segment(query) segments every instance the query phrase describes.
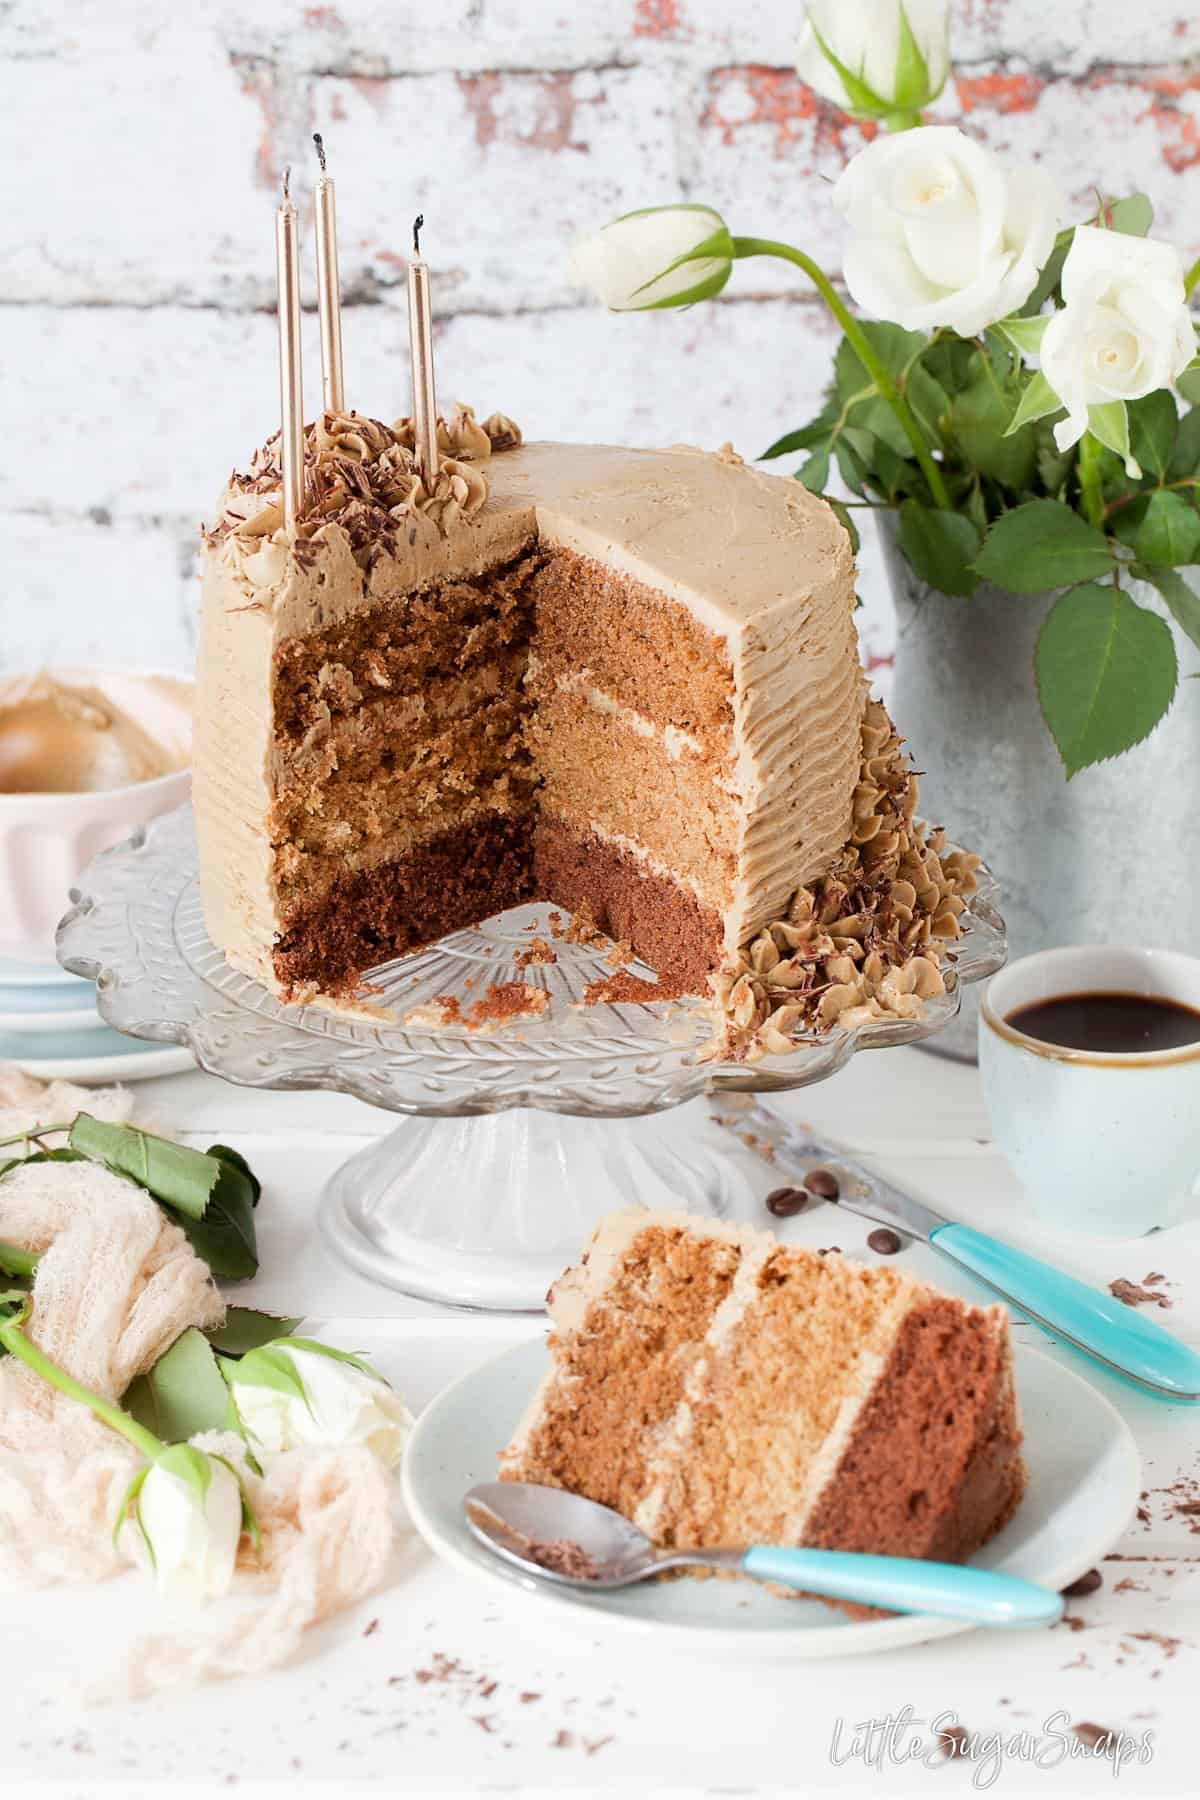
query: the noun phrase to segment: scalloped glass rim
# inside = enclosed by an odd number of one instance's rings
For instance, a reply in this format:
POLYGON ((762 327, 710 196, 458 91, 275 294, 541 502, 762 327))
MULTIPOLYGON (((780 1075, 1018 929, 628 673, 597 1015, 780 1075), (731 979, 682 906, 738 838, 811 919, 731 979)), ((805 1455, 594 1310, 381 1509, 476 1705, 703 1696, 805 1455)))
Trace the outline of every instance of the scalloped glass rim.
POLYGON ((427 1029, 374 1018, 360 1008, 285 1005, 259 983, 232 969, 208 939, 200 912, 194 832, 190 806, 160 818, 88 864, 58 933, 58 957, 64 968, 97 981, 99 1009, 109 1024, 135 1037, 187 1045, 204 1070, 252 1087, 337 1090, 396 1113, 460 1116, 520 1107, 593 1116, 637 1116, 718 1091, 782 1091, 825 1079, 861 1050, 912 1043, 940 1031, 958 1012, 962 986, 992 974, 1006 958, 1005 928, 996 907, 997 883, 984 868, 947 972, 947 995, 928 1002, 920 1019, 874 1021, 802 1043, 794 1053, 747 1063, 696 1063, 695 1056, 710 1034, 698 1000, 644 1006, 579 1004, 586 981, 612 973, 601 952, 555 940, 558 962, 517 969, 511 957, 533 935, 550 936, 546 906, 520 908, 371 972, 375 1004, 413 1006, 453 993, 465 1008, 479 995, 479 976, 528 980, 551 991, 545 1016, 520 1020, 493 1035, 452 1028, 427 1029))

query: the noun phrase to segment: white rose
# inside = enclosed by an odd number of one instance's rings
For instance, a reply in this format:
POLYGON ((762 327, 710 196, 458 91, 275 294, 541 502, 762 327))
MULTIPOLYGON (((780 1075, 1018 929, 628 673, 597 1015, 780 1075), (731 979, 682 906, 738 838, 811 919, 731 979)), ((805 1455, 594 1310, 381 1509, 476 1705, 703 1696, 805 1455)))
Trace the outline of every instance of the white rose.
POLYGON ((706 206, 681 204, 640 210, 618 218, 593 235, 579 239, 570 255, 570 273, 574 284, 589 288, 610 311, 640 310, 687 304, 713 297, 725 284, 732 269, 733 245, 721 215, 706 206))
POLYGON ((969 338, 1017 309, 1026 301, 1054 244, 1061 213, 1060 195, 1048 175, 1031 165, 1007 171, 996 156, 953 127, 926 127, 874 140, 852 159, 833 189, 834 205, 846 216, 852 235, 844 259, 845 280, 852 297, 867 313, 917 331, 947 327, 969 338))
POLYGON ((1183 265, 1177 249, 1166 243, 1090 226, 1077 227, 1063 267, 1061 285, 1064 305, 1049 318, 1041 339, 1039 356, 1043 375, 1069 414, 1054 427, 1059 450, 1071 448, 1089 428, 1088 407, 1129 401, 1174 384, 1195 355, 1196 339, 1186 300, 1183 265))
POLYGON ((222 1367, 241 1422, 256 1449, 272 1455, 306 1445, 365 1444, 388 1468, 399 1462, 413 1419, 399 1395, 362 1360, 308 1339, 280 1339, 222 1367))
POLYGON ((797 55, 797 71, 806 84, 854 116, 875 118, 918 112, 940 94, 949 72, 948 0, 810 0, 797 55))
POLYGON ((176 1444, 165 1449, 135 1481, 128 1496, 132 1514, 143 1535, 155 1571, 159 1592, 166 1601, 190 1603, 222 1596, 231 1584, 244 1518, 242 1489, 229 1464, 187 1444, 176 1444))

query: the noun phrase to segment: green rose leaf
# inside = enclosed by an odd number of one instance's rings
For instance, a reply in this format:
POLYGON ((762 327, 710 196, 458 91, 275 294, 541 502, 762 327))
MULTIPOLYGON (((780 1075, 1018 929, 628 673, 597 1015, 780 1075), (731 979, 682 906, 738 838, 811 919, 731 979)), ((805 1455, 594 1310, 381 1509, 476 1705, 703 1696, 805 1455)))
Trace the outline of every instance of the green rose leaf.
POLYGON ((1008 434, 1014 435, 1024 426, 1063 410, 1061 401, 1042 373, 1034 373, 1024 388, 1018 405, 1007 427, 1008 434))
POLYGON ((1176 570, 1168 568, 1150 568, 1136 563, 1132 569, 1135 575, 1153 584, 1163 598, 1176 622, 1194 644, 1200 647, 1200 596, 1176 570))
POLYGON ((218 1145, 206 1154, 129 1126, 108 1124, 81 1112, 70 1129, 70 1148, 144 1187, 168 1211, 184 1231, 195 1250, 218 1278, 239 1279, 255 1274, 258 1264, 253 1212, 259 1185, 238 1153, 218 1145))
POLYGON ((1126 405, 1122 400, 1089 406, 1088 411, 1089 431, 1098 442, 1120 459, 1123 471, 1132 479, 1140 478, 1142 469, 1130 463, 1130 426, 1126 405))
POLYGON ((1200 471, 1200 406, 1196 406, 1185 413, 1177 422, 1177 433, 1167 475, 1173 480, 1196 476, 1200 471))
POLYGON ((224 1356, 237 1358, 276 1340, 293 1334, 300 1323, 302 1316, 290 1317, 273 1315, 267 1312, 245 1307, 229 1307, 223 1325, 209 1330, 204 1334, 212 1348, 224 1356))
POLYGON ((1140 399, 1126 403, 1131 451, 1145 474, 1164 478, 1170 465, 1179 427, 1179 418, 1173 397, 1165 390, 1159 390, 1140 399))
POLYGON ((1149 197, 1141 193, 1136 193, 1109 203, 1106 209, 1110 228, 1125 235, 1144 236, 1150 230, 1154 216, 1153 207, 1149 197))
POLYGON ((946 593, 966 597, 974 591, 978 578, 971 565, 979 550, 980 538, 978 530, 969 518, 960 513, 930 509, 909 498, 899 509, 899 543, 915 572, 932 587, 946 593))
POLYGON ((1037 355, 1040 351, 1042 338, 1050 317, 1040 315, 1030 318, 1015 316, 999 321, 996 328, 1021 355, 1037 355))
POLYGON ((148 1372, 135 1379, 123 1398, 122 1406, 138 1423, 168 1443, 181 1443, 201 1431, 237 1429, 236 1417, 213 1350, 204 1334, 194 1327, 187 1330, 148 1372))
POLYGON ((937 443, 941 442, 950 407, 949 397, 944 388, 921 363, 917 362, 910 371, 903 388, 904 396, 927 437, 937 443))
POLYGON ((821 494, 828 480, 831 451, 830 443, 827 441, 812 452, 796 472, 796 478, 804 484, 811 492, 821 494))
POLYGON ((1193 504, 1177 493, 1166 489, 1159 489, 1152 494, 1134 543, 1135 552, 1140 561, 1155 566, 1168 566, 1191 563, 1200 556, 1200 517, 1193 504))
POLYGON ((840 408, 827 406, 815 419, 805 426, 786 434, 777 440, 757 460, 770 460, 792 452, 807 449, 829 438, 836 423, 840 408))
POLYGON ((852 551, 856 556, 860 548, 861 541, 859 532, 851 514, 843 502, 833 497, 827 497, 827 503, 833 511, 849 537, 852 551))
POLYGON ((1178 379, 1176 386, 1181 397, 1191 406, 1200 404, 1200 360, 1188 366, 1178 379))
POLYGON ((1151 497, 1149 493, 1134 493, 1132 497, 1112 513, 1108 526, 1109 532, 1130 549, 1134 548, 1148 509, 1151 497))
POLYGON ((1094 579, 1109 572, 1113 557, 1104 535, 1062 502, 1039 498, 1003 514, 991 528, 975 561, 976 571, 990 581, 1017 593, 1032 593, 1094 579))
POLYGON ((1063 594, 1050 609, 1039 635, 1035 660, 1038 691, 1043 714, 1058 747, 1068 779, 1085 768, 1118 755, 1146 737, 1170 707, 1177 683, 1177 661, 1171 630, 1161 618, 1135 602, 1120 588, 1089 583, 1063 594))
POLYGON ((985 365, 984 357, 977 352, 973 378, 968 386, 956 395, 950 407, 950 431, 969 464, 1007 486, 1019 490, 1029 486, 1033 478, 1036 453, 1036 436, 1032 425, 1024 426, 1014 433, 1009 432, 1012 404, 985 365))

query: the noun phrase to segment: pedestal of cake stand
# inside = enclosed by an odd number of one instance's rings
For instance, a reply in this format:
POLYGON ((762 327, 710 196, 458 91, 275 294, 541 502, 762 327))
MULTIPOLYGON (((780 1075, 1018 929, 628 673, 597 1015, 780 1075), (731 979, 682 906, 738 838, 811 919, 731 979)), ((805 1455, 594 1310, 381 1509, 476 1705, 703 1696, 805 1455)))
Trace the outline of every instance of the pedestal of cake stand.
POLYGON ((519 1108, 487 1116, 409 1119, 341 1166, 326 1185, 319 1218, 329 1248, 365 1276, 409 1294, 462 1307, 540 1312, 549 1286, 575 1258, 594 1225, 611 1211, 631 1205, 681 1209, 713 1218, 749 1217, 755 1191, 735 1159, 712 1141, 702 1101, 661 1113, 626 1119, 568 1116, 519 1108))
POLYGON ((861 1051, 911 1043, 936 1033, 955 1016, 963 986, 990 974, 1004 961, 1004 928, 994 906, 995 886, 985 869, 946 970, 947 993, 927 1002, 919 1018, 869 1020, 748 1065, 707 1062, 713 1024, 698 1000, 639 1005, 593 1003, 600 980, 612 972, 602 949, 557 936, 554 908, 523 906, 371 972, 363 1005, 290 1005, 228 964, 205 930, 190 807, 154 821, 87 867, 57 936, 59 961, 72 972, 96 980, 98 1008, 109 1025, 143 1039, 187 1044, 204 1070, 246 1087, 343 1092, 404 1120, 336 1173, 324 1197, 323 1232, 334 1250, 369 1277, 423 1298, 479 1308, 533 1309, 604 1213, 629 1204, 682 1208, 716 1217, 738 1217, 754 1205, 749 1179, 697 1103, 711 1094, 784 1092, 827 1078, 861 1051), (542 1005, 495 1034, 467 1028, 472 1008, 494 985, 520 982, 542 990, 542 1005), (440 1014, 463 1023, 431 1030, 427 1018, 440 1014), (541 939, 553 944, 550 960, 528 954, 541 939))

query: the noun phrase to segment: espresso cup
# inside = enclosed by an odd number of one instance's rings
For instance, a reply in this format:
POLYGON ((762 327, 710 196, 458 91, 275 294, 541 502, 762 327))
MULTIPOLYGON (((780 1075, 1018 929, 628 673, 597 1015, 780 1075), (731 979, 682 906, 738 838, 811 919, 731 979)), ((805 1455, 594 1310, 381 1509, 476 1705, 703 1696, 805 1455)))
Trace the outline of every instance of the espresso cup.
POLYGON ((1046 1226, 1123 1238, 1176 1224, 1195 1212, 1200 1191, 1200 1042, 1160 1051, 1117 1053, 1067 1048, 1032 1037, 1007 1021, 1019 1009, 1062 996, 1106 992, 1163 998, 1200 1011, 1200 960, 1180 953, 1127 946, 1079 946, 1047 950, 1013 962, 992 978, 980 1003, 979 1064, 993 1136, 1019 1178, 1031 1211, 1046 1226))

